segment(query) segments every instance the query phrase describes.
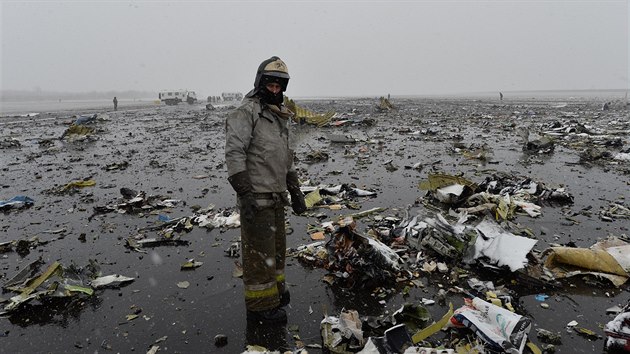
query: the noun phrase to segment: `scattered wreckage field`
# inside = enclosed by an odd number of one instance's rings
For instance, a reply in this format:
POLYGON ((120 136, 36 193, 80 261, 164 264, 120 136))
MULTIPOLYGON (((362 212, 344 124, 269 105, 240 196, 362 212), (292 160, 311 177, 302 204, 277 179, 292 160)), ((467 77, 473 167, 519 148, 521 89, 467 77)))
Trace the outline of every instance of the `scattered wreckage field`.
MULTIPOLYGON (((294 125, 297 167, 310 208, 302 217, 288 213, 288 252, 287 279, 291 293, 287 326, 259 326, 246 321, 239 270, 238 217, 223 158, 224 118, 231 108, 196 105, 137 108, 112 112, 86 110, 0 118, 0 212, 0 281, 4 289, 0 297, 0 339, 3 352, 244 352, 249 343, 280 351, 304 348, 310 353, 390 350, 394 342, 455 349, 484 345, 487 350, 529 352, 526 341, 541 349, 563 353, 603 353, 614 319, 627 311, 629 262, 624 256, 629 239, 630 129, 627 107, 614 102, 602 110, 601 100, 555 98, 547 100, 433 99, 354 99, 298 101, 302 122, 294 125), (508 309, 523 326, 505 341, 465 328, 438 329, 421 340, 413 335, 449 313, 449 303, 455 312, 450 323, 462 328, 478 314, 476 306, 490 306, 493 312, 508 309)), ((618 324, 616 332, 628 338, 630 330, 618 324)))

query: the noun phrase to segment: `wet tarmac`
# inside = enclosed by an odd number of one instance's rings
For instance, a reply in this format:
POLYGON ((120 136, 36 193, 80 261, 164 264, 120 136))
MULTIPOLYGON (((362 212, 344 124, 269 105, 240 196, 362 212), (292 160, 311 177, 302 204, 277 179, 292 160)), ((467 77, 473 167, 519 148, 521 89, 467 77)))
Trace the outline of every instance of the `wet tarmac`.
MULTIPOLYGON (((8 251, 0 254, 0 282, 4 282, 40 256, 46 265, 56 261, 85 267, 91 258, 99 263, 103 274, 119 274, 136 278, 130 285, 97 290, 93 296, 31 302, 7 318, 0 318, 0 353, 72 353, 145 352, 156 344, 163 353, 241 353, 249 343, 289 351, 305 344, 309 353, 321 353, 320 323, 325 314, 337 314, 343 309, 356 309, 361 316, 392 313, 406 302, 418 302, 423 298, 434 298, 439 288, 452 286, 447 274, 423 276, 424 288, 412 288, 407 296, 395 291, 382 295, 332 287, 321 280, 327 271, 309 268, 291 257, 288 261, 287 279, 291 293, 287 326, 259 326, 246 322, 241 279, 232 277, 236 259, 227 257, 225 251, 239 237, 239 229, 209 230, 197 226, 181 236, 188 245, 152 247, 142 254, 125 247, 126 239, 145 227, 158 225, 160 215, 172 218, 192 215, 196 207, 215 206, 215 210, 234 208, 235 197, 227 181, 224 157, 224 122, 229 106, 209 111, 201 104, 136 108, 116 111, 67 111, 30 117, 0 117, 1 139, 18 139, 21 147, 0 149, 0 201, 22 194, 35 199, 33 207, 0 213, 0 242, 37 237, 45 243, 23 252, 8 251), (175 207, 139 214, 106 213, 91 217, 95 207, 118 202, 122 187, 181 200, 175 207), (59 139, 77 114, 99 113, 93 140, 71 142, 59 139), (81 179, 95 179, 96 185, 71 194, 50 194, 45 191, 81 179), (205 263, 197 269, 182 271, 180 265, 192 258, 205 263), (227 346, 215 347, 215 335, 227 335, 227 346), (189 281, 189 288, 177 287, 181 281, 189 281), (130 313, 139 317, 129 320, 130 313)), ((417 185, 432 171, 463 175, 477 183, 495 171, 527 176, 551 186, 565 186, 575 196, 571 206, 543 205, 541 218, 519 215, 515 221, 532 230, 538 241, 534 249, 543 250, 551 244, 572 244, 584 248, 609 235, 629 236, 629 219, 601 220, 599 213, 613 202, 630 203, 630 162, 580 161, 581 144, 558 144, 551 154, 528 154, 523 152, 518 128, 526 126, 533 132, 548 122, 573 120, 609 130, 625 131, 623 148, 628 149, 629 114, 626 106, 612 105, 610 110, 601 111, 602 100, 552 98, 548 100, 436 99, 392 99, 395 110, 379 112, 376 99, 353 99, 298 101, 301 105, 318 112, 333 110, 349 122, 333 127, 295 126, 298 170, 313 184, 353 183, 359 188, 378 191, 377 197, 361 199, 361 211, 376 207, 387 208, 381 215, 400 215, 409 204, 421 209, 424 192, 417 185), (470 159, 452 150, 455 141, 471 147, 485 144, 489 151, 486 160, 470 159), (329 160, 307 164, 305 156, 316 149, 328 152, 329 160), (358 140, 353 144, 330 143, 330 134, 350 135, 358 140), (422 169, 405 168, 420 164, 422 169)), ((531 287, 505 272, 491 272, 475 266, 469 273, 514 291, 520 310, 532 319, 531 340, 537 344, 536 327, 562 333, 562 344, 555 347, 557 353, 598 353, 603 351, 603 325, 612 319, 605 309, 628 302, 628 284, 617 288, 605 282, 579 278, 563 281, 562 289, 531 287), (572 320, 600 335, 598 339, 586 339, 566 327, 572 320), (533 296, 547 293, 549 308, 543 308, 533 296)), ((306 227, 351 212, 320 209, 327 217, 287 215, 293 232, 287 237, 290 248, 311 242, 306 227)), ((435 320, 441 317, 448 308, 437 304, 428 306, 435 320)), ((457 308, 463 304, 462 294, 450 294, 448 300, 457 308)), ((363 230, 371 223, 370 218, 358 219, 358 229, 363 230)), ((446 335, 438 332, 432 340, 438 341, 446 335)), ((4 292, 0 298, 14 296, 4 292)))

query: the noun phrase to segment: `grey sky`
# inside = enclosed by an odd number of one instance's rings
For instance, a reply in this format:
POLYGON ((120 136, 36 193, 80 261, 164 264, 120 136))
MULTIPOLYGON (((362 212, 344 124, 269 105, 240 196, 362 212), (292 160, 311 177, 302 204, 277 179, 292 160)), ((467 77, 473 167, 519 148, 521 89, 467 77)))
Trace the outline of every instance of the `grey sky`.
POLYGON ((614 89, 628 88, 629 56, 628 1, 262 1, 143 1, 1 1, 1 89, 62 91, 157 90, 180 88, 196 90, 202 97, 228 91, 246 92, 252 87, 256 68, 261 61, 277 54, 287 63, 292 78, 287 93, 290 97, 331 96, 440 94, 524 90, 614 89))

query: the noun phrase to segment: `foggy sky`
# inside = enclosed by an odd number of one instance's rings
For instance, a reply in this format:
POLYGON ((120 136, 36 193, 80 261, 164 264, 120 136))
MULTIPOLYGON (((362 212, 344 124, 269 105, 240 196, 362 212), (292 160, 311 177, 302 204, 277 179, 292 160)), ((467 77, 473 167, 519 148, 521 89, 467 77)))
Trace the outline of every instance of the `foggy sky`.
POLYGON ((629 56, 628 1, 253 1, 183 1, 179 2, 135 1, 4 1, 0 3, 1 23, 1 67, 0 88, 4 90, 41 90, 62 92, 185 89, 195 90, 202 97, 228 91, 246 92, 252 88, 255 72, 259 63, 273 55, 280 56, 287 64, 292 78, 286 94, 291 97, 385 95, 421 95, 530 90, 628 89, 629 56))

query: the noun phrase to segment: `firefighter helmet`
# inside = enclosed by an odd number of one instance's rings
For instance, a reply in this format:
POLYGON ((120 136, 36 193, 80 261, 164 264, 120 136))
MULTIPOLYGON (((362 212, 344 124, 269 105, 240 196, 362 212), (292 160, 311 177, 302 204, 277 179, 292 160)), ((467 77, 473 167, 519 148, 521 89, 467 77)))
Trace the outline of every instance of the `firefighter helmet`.
POLYGON ((274 56, 261 63, 257 71, 254 86, 255 90, 260 89, 265 84, 269 82, 278 82, 282 87, 282 91, 286 91, 287 86, 290 78, 286 64, 277 56, 274 56))

